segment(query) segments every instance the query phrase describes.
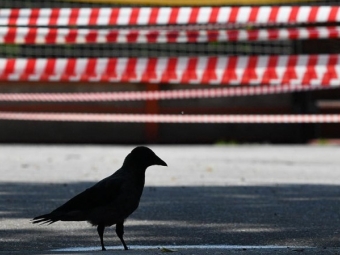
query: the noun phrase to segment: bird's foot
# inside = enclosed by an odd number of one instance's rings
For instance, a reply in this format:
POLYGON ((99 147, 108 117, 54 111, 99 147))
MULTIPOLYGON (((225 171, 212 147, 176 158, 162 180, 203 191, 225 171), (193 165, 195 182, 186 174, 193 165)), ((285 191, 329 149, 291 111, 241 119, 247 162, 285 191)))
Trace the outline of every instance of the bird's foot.
POLYGON ((102 251, 106 251, 106 248, 104 247, 102 247, 102 251))

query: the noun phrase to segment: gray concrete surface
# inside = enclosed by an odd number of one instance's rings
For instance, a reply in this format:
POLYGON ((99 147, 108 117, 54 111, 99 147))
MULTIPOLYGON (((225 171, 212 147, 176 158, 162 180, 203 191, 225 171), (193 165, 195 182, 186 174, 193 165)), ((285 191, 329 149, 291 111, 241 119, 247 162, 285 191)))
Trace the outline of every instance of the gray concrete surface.
MULTIPOLYGON (((126 222, 125 238, 128 245, 136 249, 124 252, 113 228, 107 228, 104 236, 105 244, 115 249, 104 254, 164 254, 162 247, 171 247, 176 246, 174 254, 340 254, 340 147, 332 146, 293 146, 246 145, 242 146, 150 146, 158 155, 168 163, 168 168, 154 166, 149 168, 146 175, 146 186, 139 209, 126 222), (214 248, 210 245, 224 245, 226 248, 214 248), (191 248, 186 245, 200 246, 200 248, 191 248)), ((133 146, 38 146, 0 145, 0 254, 102 254, 91 249, 99 246, 99 239, 95 228, 84 222, 67 223, 63 222, 47 226, 37 226, 30 223, 31 217, 48 212, 99 180, 107 176, 120 167, 125 156, 129 153, 133 146)))

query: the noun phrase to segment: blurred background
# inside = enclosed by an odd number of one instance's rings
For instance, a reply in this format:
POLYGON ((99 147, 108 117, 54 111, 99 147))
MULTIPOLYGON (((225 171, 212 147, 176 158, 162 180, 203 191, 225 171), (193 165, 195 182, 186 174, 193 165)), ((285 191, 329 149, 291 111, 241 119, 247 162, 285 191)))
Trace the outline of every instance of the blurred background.
POLYGON ((340 88, 340 9, 338 1, 288 0, 189 0, 185 1, 137 0, 80 0, 76 1, 36 0, 1 0, 0 8, 0 143, 53 143, 148 144, 243 143, 284 143, 337 142, 340 137, 340 88))

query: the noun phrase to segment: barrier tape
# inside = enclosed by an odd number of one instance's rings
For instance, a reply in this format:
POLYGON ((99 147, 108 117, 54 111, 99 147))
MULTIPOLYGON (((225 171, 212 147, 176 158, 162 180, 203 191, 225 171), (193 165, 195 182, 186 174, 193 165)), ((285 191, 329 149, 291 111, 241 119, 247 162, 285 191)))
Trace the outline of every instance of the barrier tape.
POLYGON ((16 58, 12 59, 0 58, 0 81, 74 81, 99 82, 164 83, 187 84, 198 84, 255 85, 298 85, 303 84, 307 86, 340 86, 340 55, 333 55, 316 55, 250 56, 218 57, 190 57, 168 58, 108 58, 50 59, 32 58, 28 59, 16 58))
POLYGON ((312 115, 314 114, 308 115, 187 115, 183 114, 175 115, 159 115, 137 114, 105 114, 61 113, 33 113, 11 112, 0 112, 0 120, 13 120, 36 121, 52 121, 75 122, 109 122, 132 123, 261 123, 265 124, 276 123, 340 123, 340 114, 312 115))
POLYGON ((266 24, 282 23, 285 24, 308 23, 333 22, 340 22, 339 6, 243 6, 241 7, 132 7, 110 8, 50 8, 34 9, 0 9, 0 26, 36 26, 40 27, 51 26, 105 26, 109 25, 122 26, 151 25, 175 25, 198 24, 266 24))
POLYGON ((318 27, 296 28, 268 29, 260 29, 248 30, 244 29, 236 30, 147 30, 125 29, 79 29, 35 27, 0 27, 0 43, 15 44, 74 44, 97 43, 183 43, 241 41, 258 41, 281 40, 313 39, 340 38, 340 27, 318 27))
MULTIPOLYGON (((159 0, 65 0, 63 1, 74 2, 97 3, 110 4, 119 4, 150 5, 157 5, 178 6, 202 6, 207 5, 207 0, 173 0, 169 1, 159 0)), ((277 4, 300 3, 304 3, 308 2, 311 3, 319 1, 317 0, 210 0, 208 5, 252 5, 277 4)))
POLYGON ((263 95, 279 93, 286 93, 302 91, 307 91, 321 89, 326 89, 323 87, 297 86, 262 86, 260 87, 246 87, 228 88, 206 89, 200 89, 160 91, 145 91, 123 92, 113 92, 91 93, 0 93, 0 101, 5 102, 35 102, 39 101, 46 102, 77 102, 122 101, 153 100, 187 99, 194 98, 208 98, 227 97, 244 96, 263 95))

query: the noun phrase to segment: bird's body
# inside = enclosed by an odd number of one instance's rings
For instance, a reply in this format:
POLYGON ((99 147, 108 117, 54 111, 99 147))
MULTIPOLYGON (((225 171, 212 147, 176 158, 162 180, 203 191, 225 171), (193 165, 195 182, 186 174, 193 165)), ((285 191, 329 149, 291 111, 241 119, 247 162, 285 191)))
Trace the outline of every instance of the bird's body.
POLYGON ((138 208, 139 202, 143 191, 145 180, 145 171, 148 166, 155 165, 161 165, 166 166, 166 163, 157 156, 147 147, 137 147, 127 156, 121 168, 112 175, 102 180, 71 199, 50 213, 35 217, 32 223, 46 223, 51 224, 58 221, 87 221, 96 226, 100 237, 102 248, 104 251, 103 236, 104 228, 116 224, 116 232, 123 244, 125 249, 128 249, 123 239, 124 227, 124 220, 138 208))

